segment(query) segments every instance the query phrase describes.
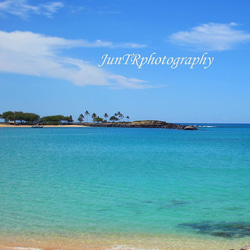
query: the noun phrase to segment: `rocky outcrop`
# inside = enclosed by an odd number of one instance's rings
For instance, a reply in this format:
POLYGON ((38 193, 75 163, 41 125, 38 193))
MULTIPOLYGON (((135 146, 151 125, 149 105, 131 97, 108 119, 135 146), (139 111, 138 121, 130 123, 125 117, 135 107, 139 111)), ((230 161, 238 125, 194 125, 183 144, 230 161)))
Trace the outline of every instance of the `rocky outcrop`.
POLYGON ((192 125, 187 125, 189 126, 185 126, 184 129, 185 130, 197 130, 197 127, 192 125))
POLYGON ((178 124, 168 123, 163 121, 153 120, 141 120, 143 121, 126 122, 98 123, 90 123, 86 124, 87 126, 96 127, 116 127, 135 128, 156 128, 171 129, 190 130, 196 130, 198 129, 194 126, 187 125, 189 126, 187 126, 178 124))

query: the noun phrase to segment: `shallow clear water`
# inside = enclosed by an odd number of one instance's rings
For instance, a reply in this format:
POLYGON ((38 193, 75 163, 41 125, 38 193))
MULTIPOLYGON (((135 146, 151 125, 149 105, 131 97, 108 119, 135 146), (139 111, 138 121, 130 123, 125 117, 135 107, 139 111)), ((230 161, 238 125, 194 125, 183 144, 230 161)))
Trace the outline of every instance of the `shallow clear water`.
POLYGON ((104 128, 45 128, 41 129, 21 128, 0 128, 0 135, 0 231, 6 233, 32 233, 36 234, 49 233, 63 234, 72 233, 139 233, 205 236, 210 237, 245 237, 250 235, 250 126, 218 126, 217 127, 201 128, 197 131, 189 131, 158 129, 104 128))

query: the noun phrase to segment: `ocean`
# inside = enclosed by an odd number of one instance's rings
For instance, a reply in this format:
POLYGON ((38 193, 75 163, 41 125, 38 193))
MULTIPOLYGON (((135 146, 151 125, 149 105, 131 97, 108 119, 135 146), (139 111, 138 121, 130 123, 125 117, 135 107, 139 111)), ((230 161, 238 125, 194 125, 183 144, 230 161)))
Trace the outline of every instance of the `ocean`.
MULTIPOLYGON (((233 245, 240 248, 250 243, 250 125, 242 124, 199 124, 199 130, 195 131, 137 128, 45 128, 41 129, 21 128, 0 128, 0 245, 41 247, 38 242, 41 238, 63 240, 68 237, 80 239, 100 236, 103 241, 111 241, 111 235, 117 238, 116 246, 124 243, 118 239, 136 237, 137 243, 139 238, 144 249, 170 249, 171 239, 190 239, 208 244, 226 244, 225 248, 217 247, 211 245, 211 249, 228 249, 233 245), (143 237, 149 241, 160 237, 163 242, 147 243, 143 237)), ((113 249, 118 249, 109 242, 113 249)))

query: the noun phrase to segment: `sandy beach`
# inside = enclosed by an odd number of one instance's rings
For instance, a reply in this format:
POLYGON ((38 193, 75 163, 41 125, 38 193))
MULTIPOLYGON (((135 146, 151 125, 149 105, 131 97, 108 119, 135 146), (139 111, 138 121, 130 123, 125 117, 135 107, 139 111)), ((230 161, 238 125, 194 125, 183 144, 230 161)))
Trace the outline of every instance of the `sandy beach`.
POLYGON ((16 236, 10 237, 8 236, 1 239, 0 244, 0 250, 14 250, 16 249, 23 250, 91 250, 89 249, 98 250, 164 250, 233 250, 231 249, 238 250, 249 244, 247 238, 243 239, 207 239, 203 238, 185 237, 165 235, 101 235, 86 234, 79 236, 69 236, 65 235, 64 237, 39 236, 33 237, 16 236))
MULTIPOLYGON (((43 128, 71 128, 84 127, 88 127, 84 125, 43 125, 43 128)), ((30 128, 34 125, 16 125, 4 124, 0 124, 0 129, 1 127, 4 128, 23 128, 28 127, 30 128)))

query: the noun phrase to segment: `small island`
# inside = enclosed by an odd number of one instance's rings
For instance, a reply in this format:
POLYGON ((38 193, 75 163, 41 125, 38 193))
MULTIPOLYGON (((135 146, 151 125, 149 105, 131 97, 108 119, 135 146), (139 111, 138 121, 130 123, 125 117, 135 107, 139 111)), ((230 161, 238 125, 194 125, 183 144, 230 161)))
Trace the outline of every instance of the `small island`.
POLYGON ((197 127, 192 125, 183 125, 165 122, 166 121, 150 120, 140 120, 142 121, 124 122, 112 122, 94 123, 90 123, 84 124, 90 127, 114 127, 133 128, 155 128, 170 129, 189 130, 197 130, 197 127))

